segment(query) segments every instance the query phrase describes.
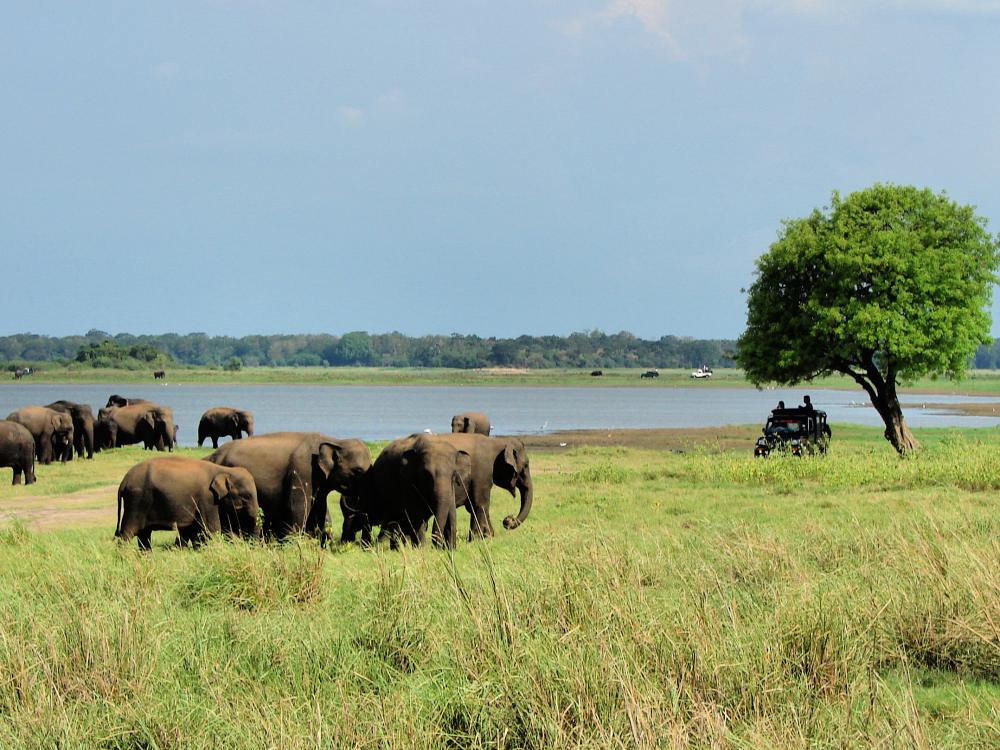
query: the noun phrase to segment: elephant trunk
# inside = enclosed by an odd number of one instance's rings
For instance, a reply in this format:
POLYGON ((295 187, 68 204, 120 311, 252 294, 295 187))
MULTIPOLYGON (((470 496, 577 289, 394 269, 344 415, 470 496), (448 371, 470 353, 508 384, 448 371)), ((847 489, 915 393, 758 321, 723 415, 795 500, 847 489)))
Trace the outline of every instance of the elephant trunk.
POLYGON ((511 515, 504 518, 503 524, 506 529, 511 530, 515 529, 523 523, 529 515, 533 501, 533 483, 529 473, 527 474, 522 482, 519 482, 517 486, 520 493, 521 504, 519 513, 515 516, 511 515))
POLYGON ((84 423, 80 431, 79 436, 80 450, 78 455, 82 458, 85 454, 88 459, 93 459, 95 438, 94 435, 94 425, 92 421, 89 423, 84 423))

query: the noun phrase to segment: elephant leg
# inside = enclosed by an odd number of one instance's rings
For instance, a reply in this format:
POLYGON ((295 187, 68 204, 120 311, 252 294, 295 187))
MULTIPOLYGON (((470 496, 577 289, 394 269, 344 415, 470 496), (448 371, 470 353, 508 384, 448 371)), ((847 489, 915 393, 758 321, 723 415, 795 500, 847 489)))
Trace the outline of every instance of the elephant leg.
POLYGON ((138 541, 138 545, 140 549, 147 551, 151 551, 151 530, 147 529, 142 529, 136 536, 138 541))
POLYGON ((186 527, 181 527, 177 529, 177 542, 178 546, 188 546, 195 548, 203 544, 207 538, 207 534, 206 530, 201 523, 196 522, 186 527))
POLYGON ((488 538, 493 536, 493 530, 491 526, 488 509, 474 504, 470 506, 470 541, 474 538, 488 538))
POLYGON ((23 482, 21 482, 22 469, 17 467, 13 467, 13 480, 12 485, 19 485, 23 482))
POLYGON ((218 437, 214 435, 210 438, 212 439, 213 449, 218 449, 218 437))
POLYGON ((455 527, 457 515, 454 503, 441 503, 435 513, 432 540, 435 546, 456 549, 456 531, 455 527))

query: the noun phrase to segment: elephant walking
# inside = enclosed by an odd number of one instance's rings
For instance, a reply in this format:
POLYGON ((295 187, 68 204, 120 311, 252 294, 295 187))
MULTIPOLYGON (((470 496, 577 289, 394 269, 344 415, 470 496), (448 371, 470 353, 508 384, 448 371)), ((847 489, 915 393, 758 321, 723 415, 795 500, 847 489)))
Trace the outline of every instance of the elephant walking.
POLYGON ((179 457, 159 457, 141 462, 128 471, 120 484, 118 492, 118 520, 115 536, 124 543, 136 535, 140 549, 149 550, 152 531, 177 529, 180 542, 198 543, 209 534, 221 532, 249 536, 255 533, 258 502, 255 484, 249 472, 240 468, 223 467, 195 459, 179 457))
POLYGON ((39 463, 46 465, 58 459, 65 463, 67 456, 67 449, 71 453, 74 440, 73 422, 70 415, 41 406, 29 406, 18 410, 7 416, 7 420, 21 424, 30 432, 34 439, 36 456, 39 463))
MULTIPOLYGON (((73 449, 78 457, 82 458, 86 452, 87 459, 92 459, 94 452, 94 439, 95 419, 91 406, 64 400, 61 400, 48 404, 46 408, 65 413, 70 415, 74 427, 73 449)), ((72 451, 67 456, 67 460, 72 459, 72 451)))
MULTIPOLYGON (((328 514, 328 494, 332 491, 341 492, 347 499, 355 497, 361 479, 372 464, 370 451, 362 441, 354 439, 341 439, 314 432, 283 432, 255 436, 224 444, 205 460, 216 464, 246 468, 253 475, 257 488, 259 502, 264 515, 264 534, 280 538, 301 531, 320 536, 325 542, 328 514)), ((357 501, 346 499, 349 506, 357 501)))
POLYGON ((465 504, 472 471, 472 460, 469 453, 426 435, 414 435, 394 441, 384 448, 364 478, 356 510, 343 507, 345 514, 342 542, 353 541, 359 529, 364 542, 370 540, 371 525, 381 525, 380 537, 388 536, 394 548, 404 539, 417 546, 424 541, 428 519, 434 518, 433 543, 453 550, 456 545, 456 504, 465 504))
POLYGON ((213 448, 218 449, 218 441, 220 437, 228 436, 235 440, 241 439, 243 432, 249 437, 254 436, 254 421, 252 412, 228 407, 216 407, 205 411, 199 422, 198 429, 198 446, 201 447, 205 439, 211 439, 213 448))
POLYGON ((493 536, 494 532, 490 515, 490 499, 492 486, 497 486, 515 496, 515 491, 520 492, 520 509, 517 515, 508 515, 502 523, 509 530, 515 529, 525 521, 531 509, 533 501, 533 485, 528 454, 523 442, 517 438, 507 437, 488 437, 476 434, 440 434, 433 437, 469 454, 472 460, 472 474, 466 506, 470 513, 470 536, 493 536))
POLYGON ((5 420, 0 420, 0 467, 9 467, 13 469, 13 485, 21 484, 22 476, 25 484, 33 484, 36 480, 34 469, 36 451, 34 438, 27 428, 16 422, 5 420))
POLYGON ((490 419, 486 414, 478 412, 466 412, 453 416, 451 422, 451 433, 471 433, 489 436, 492 428, 490 419))

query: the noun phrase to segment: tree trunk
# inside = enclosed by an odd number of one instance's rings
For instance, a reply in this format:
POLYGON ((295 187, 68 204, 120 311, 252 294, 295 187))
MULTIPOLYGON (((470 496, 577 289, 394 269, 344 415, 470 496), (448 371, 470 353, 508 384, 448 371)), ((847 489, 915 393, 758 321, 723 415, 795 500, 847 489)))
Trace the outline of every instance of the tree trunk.
POLYGON ((872 401, 886 425, 884 436, 902 456, 920 447, 920 445, 910 430, 904 419, 894 388, 887 392, 882 391, 877 394, 877 398, 872 401))

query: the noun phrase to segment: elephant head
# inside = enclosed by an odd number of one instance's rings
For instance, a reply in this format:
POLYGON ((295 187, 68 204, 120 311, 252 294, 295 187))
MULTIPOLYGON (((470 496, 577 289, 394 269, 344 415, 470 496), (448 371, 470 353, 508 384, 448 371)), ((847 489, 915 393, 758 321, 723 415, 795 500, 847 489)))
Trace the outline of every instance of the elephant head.
POLYGON ((433 497, 452 493, 458 502, 462 502, 467 495, 467 489, 471 480, 472 460, 470 454, 465 451, 456 449, 448 444, 431 440, 422 436, 415 441, 412 448, 404 451, 400 461, 401 473, 406 484, 424 497, 433 497))
POLYGON ((237 467, 230 467, 216 474, 211 483, 210 490, 219 508, 220 519, 224 531, 249 536, 256 534, 259 506, 255 484, 248 470, 237 467))
POLYGON ((137 426, 137 436, 141 438, 146 448, 172 451, 175 442, 176 432, 176 426, 173 421, 173 411, 167 407, 156 406, 148 409, 143 413, 137 426))
POLYGON ((73 449, 74 433, 72 418, 69 414, 52 411, 51 418, 53 455, 63 461, 72 456, 73 449))
POLYGON ((356 494, 362 478, 372 464, 370 451, 362 441, 353 439, 347 439, 336 442, 322 441, 316 445, 312 455, 313 485, 317 493, 335 491, 347 494, 356 494))
POLYGON ((403 451, 399 461, 399 477, 398 492, 403 501, 401 508, 390 500, 390 506, 398 516, 386 519, 391 530, 394 526, 418 543, 422 537, 424 525, 427 519, 434 516, 434 541, 436 545, 455 548, 456 505, 466 502, 472 474, 472 459, 470 453, 424 435, 416 438, 410 447, 403 451))
POLYGON ((99 451, 116 447, 117 435, 117 423, 113 420, 111 416, 115 407, 105 407, 100 409, 94 427, 94 445, 95 451, 99 451))
POLYGON ((521 506, 517 516, 507 516, 503 522, 506 529, 515 529, 528 517, 533 501, 533 485, 527 451, 522 441, 508 437, 504 442, 503 451, 498 453, 493 466, 493 485, 506 489, 514 497, 516 490, 520 492, 521 506))
POLYGON ((236 425, 237 431, 245 432, 248 437, 252 437, 254 434, 254 419, 252 413, 242 410, 237 410, 235 414, 237 418, 236 425))

